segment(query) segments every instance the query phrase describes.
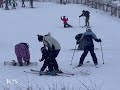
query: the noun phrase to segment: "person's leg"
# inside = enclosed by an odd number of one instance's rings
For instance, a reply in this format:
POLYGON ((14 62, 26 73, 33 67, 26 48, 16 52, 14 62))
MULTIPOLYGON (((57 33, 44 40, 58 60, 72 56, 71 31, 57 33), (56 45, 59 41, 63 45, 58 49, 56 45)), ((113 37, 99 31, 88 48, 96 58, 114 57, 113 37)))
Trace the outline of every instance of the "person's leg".
POLYGON ((64 28, 68 27, 67 26, 67 24, 64 24, 64 28))
POLYGON ((84 48, 84 51, 80 58, 79 64, 80 66, 83 65, 84 60, 86 56, 88 53, 88 48, 84 48))
POLYGON ((8 0, 6 0, 5 3, 5 10, 9 10, 8 5, 8 0))
POLYGON ((91 47, 90 52, 91 55, 94 63, 96 66, 98 63, 97 58, 95 53, 94 52, 94 47, 91 47))
POLYGON ((30 64, 30 55, 29 48, 28 50, 25 46, 22 51, 22 53, 23 59, 27 66, 28 65, 30 64))
POLYGON ((17 57, 18 62, 20 66, 23 66, 22 57, 17 57))
POLYGON ((57 61, 56 62, 56 58, 58 55, 60 50, 54 50, 53 52, 52 50, 52 55, 51 59, 53 64, 53 66, 56 71, 59 71, 59 67, 57 61))
POLYGON ((86 17, 86 26, 89 26, 89 17, 86 17))
POLYGON ((51 60, 49 60, 48 64, 48 68, 51 73, 54 69, 53 68, 53 64, 51 60))
POLYGON ((48 65, 48 64, 47 60, 45 60, 41 69, 40 70, 40 71, 44 71, 45 69, 48 65))
POLYGON ((69 27, 73 27, 71 25, 67 23, 68 28, 69 27))
POLYGON ((22 58, 19 46, 17 46, 19 45, 15 46, 15 52, 18 62, 20 66, 23 66, 22 58))

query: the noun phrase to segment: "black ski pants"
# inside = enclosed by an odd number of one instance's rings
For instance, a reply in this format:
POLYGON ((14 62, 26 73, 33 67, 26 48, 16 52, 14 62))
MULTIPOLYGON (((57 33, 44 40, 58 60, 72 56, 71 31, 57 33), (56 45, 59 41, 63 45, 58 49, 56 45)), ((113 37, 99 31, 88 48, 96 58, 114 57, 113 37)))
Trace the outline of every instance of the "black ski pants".
POLYGON ((88 53, 89 50, 92 57, 94 64, 97 65, 98 63, 96 55, 94 52, 94 47, 92 46, 86 46, 84 49, 84 51, 80 58, 80 60, 79 64, 83 64, 84 60, 88 53))
POLYGON ((47 66, 48 66, 48 70, 51 71, 53 71, 53 65, 51 61, 52 60, 45 59, 44 63, 40 71, 44 71, 47 66))
POLYGON ((72 27, 70 24, 66 23, 64 23, 64 28, 71 27, 72 27))
POLYGON ((85 22, 85 26, 89 26, 89 17, 86 17, 85 22))
POLYGON ((53 64, 54 70, 59 70, 58 64, 56 60, 56 58, 58 55, 60 51, 61 50, 52 50, 51 52, 51 56, 50 54, 51 58, 53 64))

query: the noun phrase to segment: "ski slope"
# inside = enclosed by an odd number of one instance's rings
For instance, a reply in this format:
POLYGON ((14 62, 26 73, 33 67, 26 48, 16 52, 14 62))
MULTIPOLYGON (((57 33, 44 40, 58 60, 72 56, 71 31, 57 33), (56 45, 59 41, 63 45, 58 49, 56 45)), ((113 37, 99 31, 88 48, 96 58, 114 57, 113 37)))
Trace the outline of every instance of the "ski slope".
POLYGON ((0 44, 0 86, 1 90, 5 90, 4 87, 6 88, 10 88, 10 90, 25 90, 29 86, 35 89, 32 90, 39 90, 36 88, 42 88, 42 90, 50 90, 49 88, 55 87, 59 88, 65 86, 69 88, 64 90, 67 90, 81 90, 89 90, 81 83, 84 83, 89 89, 90 90, 119 90, 120 80, 119 75, 120 77, 120 69, 119 71, 120 65, 119 66, 120 60, 119 61, 120 56, 120 44, 119 40, 120 36, 119 34, 120 22, 117 18, 109 16, 109 15, 101 11, 90 8, 87 7, 82 5, 76 4, 72 4, 62 5, 54 3, 43 3, 35 2, 34 4, 35 8, 21 8, 21 3, 18 3, 18 6, 16 10, 9 10, 7 11, 0 8, 0 44), (57 59, 58 64, 60 69, 68 72, 75 73, 75 75, 71 77, 65 77, 39 76, 34 74, 30 74, 24 73, 24 70, 29 71, 31 68, 39 70, 44 62, 38 62, 41 57, 40 47, 41 48, 42 47, 42 43, 38 42, 37 38, 37 34, 44 35, 48 33, 48 32, 60 42, 62 48, 57 59), (96 48, 99 48, 99 50, 95 50, 96 55, 98 59, 99 64, 99 68, 95 68, 91 57, 89 53, 86 58, 85 58, 84 64, 82 67, 74 69, 72 68, 79 64, 79 59, 82 53, 82 51, 76 51, 74 57, 72 61, 72 65, 70 65, 71 59, 72 59, 73 51, 69 50, 74 48, 76 42, 74 37, 79 33, 81 33, 85 32, 85 28, 80 28, 80 25, 83 26, 84 24, 84 17, 80 17, 80 23, 79 22, 79 16, 84 8, 84 10, 88 10, 91 12, 90 23, 91 27, 92 25, 92 30, 97 36, 97 37, 102 39, 103 54, 104 56, 105 63, 103 66, 103 61, 101 51, 100 43, 94 42, 96 48), (24 42, 29 43, 30 48, 31 60, 31 61, 35 61, 40 63, 37 65, 39 66, 27 66, 22 67, 12 66, 4 66, 3 63, 5 61, 11 61, 12 59, 16 59, 16 57, 14 51, 14 45, 20 42, 24 42), (63 23, 60 19, 61 16, 65 16, 69 18, 68 24, 72 24, 73 28, 63 28, 63 23), (89 71, 90 75, 84 75, 79 72, 83 71, 87 71, 85 70, 89 71), (85 62, 90 61, 90 63, 85 63, 85 62), (11 84, 7 82, 10 80, 11 84))

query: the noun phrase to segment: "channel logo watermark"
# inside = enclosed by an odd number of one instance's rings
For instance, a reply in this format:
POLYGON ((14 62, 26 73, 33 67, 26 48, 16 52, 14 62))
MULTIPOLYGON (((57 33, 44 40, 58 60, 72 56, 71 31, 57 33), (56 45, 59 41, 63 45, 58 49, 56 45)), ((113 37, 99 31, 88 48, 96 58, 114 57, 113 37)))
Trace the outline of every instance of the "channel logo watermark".
POLYGON ((6 79, 6 83, 9 84, 18 84, 18 81, 15 79, 6 79))

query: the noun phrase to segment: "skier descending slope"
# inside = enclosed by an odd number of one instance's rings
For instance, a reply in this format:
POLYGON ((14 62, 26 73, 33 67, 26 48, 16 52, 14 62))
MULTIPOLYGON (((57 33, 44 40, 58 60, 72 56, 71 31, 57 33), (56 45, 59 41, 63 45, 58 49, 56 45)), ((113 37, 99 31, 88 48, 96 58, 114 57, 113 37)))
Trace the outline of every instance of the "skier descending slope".
POLYGON ((94 33, 92 32, 90 27, 88 27, 87 26, 86 31, 82 36, 80 39, 80 41, 84 39, 84 51, 80 58, 79 64, 78 67, 83 65, 84 60, 86 56, 88 53, 89 50, 90 52, 90 53, 92 57, 93 61, 95 65, 98 65, 98 63, 96 55, 94 52, 94 48, 93 39, 97 42, 101 42, 101 39, 98 39, 94 33))

